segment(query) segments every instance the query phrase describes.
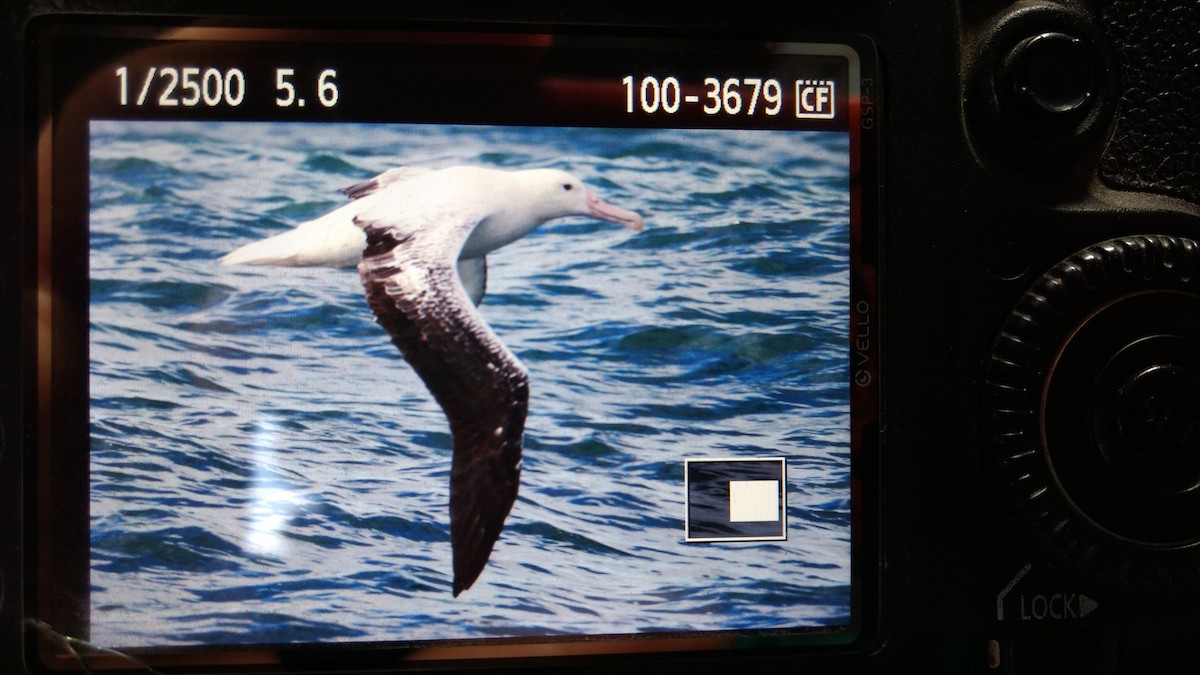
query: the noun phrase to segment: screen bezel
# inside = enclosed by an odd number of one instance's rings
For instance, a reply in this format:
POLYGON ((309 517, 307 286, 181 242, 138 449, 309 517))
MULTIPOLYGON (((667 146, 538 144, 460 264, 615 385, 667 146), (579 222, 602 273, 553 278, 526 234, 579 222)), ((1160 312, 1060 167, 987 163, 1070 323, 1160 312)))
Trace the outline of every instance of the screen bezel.
MULTIPOLYGON (((64 86, 57 70, 62 56, 54 47, 56 40, 78 36, 110 40, 202 42, 233 34, 246 41, 268 38, 315 42, 357 39, 440 38, 447 30, 486 41, 501 36, 649 37, 635 32, 481 26, 415 26, 396 31, 289 29, 203 25, 141 25, 53 20, 34 29, 36 85, 31 95, 37 108, 36 214, 31 239, 36 250, 37 314, 34 330, 35 357, 27 360, 36 387, 31 426, 35 431, 26 501, 30 526, 27 597, 34 616, 60 635, 86 635, 89 549, 87 456, 77 448, 87 448, 89 398, 87 388, 88 281, 87 232, 77 224, 87 221, 87 120, 96 116, 93 104, 67 101, 96 95, 94 90, 64 86)), ((825 45, 831 52, 854 57, 851 79, 861 84, 847 93, 851 150, 851 300, 846 316, 851 373, 851 622, 835 630, 809 629, 780 633, 727 631, 699 634, 584 636, 538 640, 500 639, 479 644, 462 641, 428 645, 261 645, 192 649, 155 649, 137 652, 158 667, 224 664, 231 659, 238 664, 287 669, 294 660, 332 654, 339 664, 450 664, 487 659, 503 660, 587 655, 695 652, 804 652, 855 651, 871 643, 877 618, 878 589, 879 417, 878 263, 879 219, 879 79, 873 47, 865 37, 842 35, 749 36, 735 39, 688 35, 674 38, 696 44, 722 45, 732 54, 748 45, 762 45, 781 39, 806 46, 825 45), (876 94, 868 99, 867 82, 876 94)), ((44 634, 36 643, 43 663, 49 668, 71 668, 56 637, 44 634)), ((91 668, 121 668, 129 665, 120 657, 97 652, 88 658, 91 668)), ((94 55, 88 54, 79 70, 91 72, 94 55)))

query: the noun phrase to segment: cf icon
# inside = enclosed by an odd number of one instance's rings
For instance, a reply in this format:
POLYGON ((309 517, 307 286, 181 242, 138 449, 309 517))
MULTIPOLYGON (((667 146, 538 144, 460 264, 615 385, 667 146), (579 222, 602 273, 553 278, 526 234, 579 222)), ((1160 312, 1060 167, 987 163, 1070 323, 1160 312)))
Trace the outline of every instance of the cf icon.
POLYGON ((833 80, 797 80, 795 84, 796 88, 796 117, 803 119, 833 119, 835 115, 835 84, 833 80))

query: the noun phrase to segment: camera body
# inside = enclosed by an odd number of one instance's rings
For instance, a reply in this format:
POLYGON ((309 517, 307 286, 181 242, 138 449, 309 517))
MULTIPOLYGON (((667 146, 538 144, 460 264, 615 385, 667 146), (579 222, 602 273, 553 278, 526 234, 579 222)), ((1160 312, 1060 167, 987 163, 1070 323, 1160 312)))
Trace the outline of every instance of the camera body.
MULTIPOLYGON (((6 672, 39 668, 25 660, 31 632, 26 578, 41 563, 34 544, 54 533, 40 532, 32 513, 44 507, 34 486, 52 471, 34 441, 41 401, 32 382, 37 378, 35 197, 38 96, 29 32, 36 23, 79 14, 141 23, 213 17, 229 23, 278 20, 352 28, 366 24, 470 26, 510 24, 706 35, 850 35, 866 37, 878 56, 878 81, 860 91, 859 106, 879 112, 878 185, 861 186, 878 201, 878 277, 877 310, 851 327, 851 362, 873 360, 879 388, 877 447, 855 459, 855 555, 852 568, 863 633, 850 644, 682 651, 472 662, 473 667, 602 670, 630 662, 679 671, 750 666, 823 672, 918 669, 929 672, 1169 672, 1187 661, 1188 641, 1200 626, 1195 596, 1200 584, 1200 292, 1200 100, 1200 9, 1186 2, 1159 9, 1122 1, 919 1, 821 5, 754 3, 730 9, 619 4, 599 9, 546 3, 518 6, 471 4, 401 9, 370 5, 351 17, 324 3, 245 8, 233 3, 178 3, 164 13, 151 3, 115 2, 81 8, 34 1, 5 12, 4 89, 17 94, 3 110, 0 212, 9 214, 0 233, 0 401, 0 509, 7 546, 0 548, 0 664, 6 672)), ((365 651, 307 664, 275 664, 277 669, 394 667, 365 651)))

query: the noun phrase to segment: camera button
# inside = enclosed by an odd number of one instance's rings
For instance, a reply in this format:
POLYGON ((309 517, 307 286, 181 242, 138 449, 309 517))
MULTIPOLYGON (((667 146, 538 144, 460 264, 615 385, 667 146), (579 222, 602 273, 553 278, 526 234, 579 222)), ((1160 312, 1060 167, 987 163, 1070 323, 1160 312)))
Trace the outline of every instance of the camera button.
POLYGON ((1068 131, 1080 125, 1089 114, 1097 97, 1099 74, 1096 69, 1097 56, 1091 46, 1080 38, 1057 32, 1046 32, 1023 40, 1014 47, 1003 61, 997 93, 1010 112, 1026 123, 1048 130, 1068 131))
POLYGON ((1091 411, 1095 439, 1110 467, 1133 487, 1152 495, 1179 495, 1200 488, 1200 359, 1200 343, 1186 337, 1174 335, 1153 335, 1136 340, 1119 350, 1100 371, 1093 389, 1091 411))
POLYGON ((1195 474, 1200 455, 1197 413, 1200 408, 1200 382, 1193 373, 1175 366, 1166 365, 1148 368, 1135 376, 1119 390, 1118 424, 1121 438, 1132 454, 1154 468, 1164 471, 1188 470, 1189 489, 1194 489, 1200 482, 1195 474))
POLYGON ((1089 48, 1082 40, 1062 33, 1044 33, 1020 42, 1009 56, 1009 70, 1011 74, 1014 92, 1037 111, 1054 116, 1075 113, 1088 104, 1094 95, 1093 88, 1095 77, 1089 48))

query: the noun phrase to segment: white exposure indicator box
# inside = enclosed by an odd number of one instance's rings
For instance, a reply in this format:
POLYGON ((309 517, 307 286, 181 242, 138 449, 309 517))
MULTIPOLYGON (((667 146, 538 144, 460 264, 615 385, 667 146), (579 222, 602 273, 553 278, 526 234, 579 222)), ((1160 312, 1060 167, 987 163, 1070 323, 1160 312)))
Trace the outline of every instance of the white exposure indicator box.
POLYGON ((730 522, 774 522, 780 519, 779 501, 780 493, 780 482, 776 480, 751 480, 747 481, 729 481, 730 494, 729 498, 730 522))
POLYGON ((689 543, 744 541, 778 541, 787 539, 786 512, 786 459, 781 457, 757 457, 753 458, 698 458, 685 460, 685 541, 689 543))

